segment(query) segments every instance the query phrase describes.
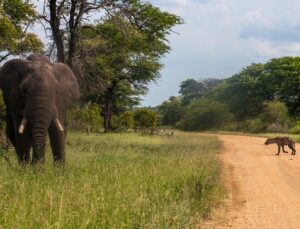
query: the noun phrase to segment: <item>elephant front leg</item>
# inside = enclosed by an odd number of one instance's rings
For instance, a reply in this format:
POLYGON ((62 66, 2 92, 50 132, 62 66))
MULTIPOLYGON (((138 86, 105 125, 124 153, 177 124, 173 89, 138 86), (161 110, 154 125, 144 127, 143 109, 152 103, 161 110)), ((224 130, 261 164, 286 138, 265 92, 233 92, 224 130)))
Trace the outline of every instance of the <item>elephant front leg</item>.
POLYGON ((30 162, 30 154, 31 144, 30 135, 27 133, 25 133, 21 134, 17 133, 16 142, 16 151, 18 156, 18 160, 20 164, 24 165, 28 165, 30 162))
POLYGON ((54 163, 64 165, 65 159, 65 135, 64 131, 61 131, 54 122, 52 122, 49 128, 49 137, 52 150, 54 163))
POLYGON ((30 156, 31 142, 30 127, 26 128, 24 132, 22 134, 18 133, 18 128, 21 122, 22 121, 15 118, 13 119, 15 121, 13 122, 10 120, 7 121, 6 131, 10 140, 11 140, 15 148, 18 158, 18 160, 19 164, 24 165, 28 165, 30 162, 30 156))

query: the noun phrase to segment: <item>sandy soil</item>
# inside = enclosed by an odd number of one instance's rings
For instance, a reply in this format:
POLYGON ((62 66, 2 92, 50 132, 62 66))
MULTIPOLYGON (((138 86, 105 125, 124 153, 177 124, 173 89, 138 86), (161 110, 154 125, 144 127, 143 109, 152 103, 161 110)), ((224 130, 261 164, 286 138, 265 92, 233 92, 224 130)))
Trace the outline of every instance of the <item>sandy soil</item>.
POLYGON ((243 136, 223 135, 219 136, 224 145, 223 153, 220 155, 223 166, 223 174, 225 185, 229 193, 229 197, 226 205, 217 209, 221 215, 217 224, 207 224, 208 228, 235 228, 242 229, 246 228, 299 229, 300 227, 300 145, 295 145, 298 152, 295 157, 291 155, 291 151, 286 147, 284 148, 290 152, 288 154, 282 153, 278 156, 274 155, 277 153, 277 145, 264 145, 265 138, 243 136))

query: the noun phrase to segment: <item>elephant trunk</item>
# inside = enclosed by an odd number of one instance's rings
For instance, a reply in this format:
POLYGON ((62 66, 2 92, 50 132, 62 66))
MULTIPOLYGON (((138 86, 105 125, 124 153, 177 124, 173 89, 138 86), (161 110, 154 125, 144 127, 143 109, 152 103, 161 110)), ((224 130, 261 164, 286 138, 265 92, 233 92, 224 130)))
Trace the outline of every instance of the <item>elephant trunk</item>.
POLYGON ((44 107, 40 106, 39 107, 35 107, 35 108, 30 116, 31 116, 30 121, 31 121, 32 133, 32 146, 33 148, 32 163, 37 163, 39 162, 44 163, 45 159, 45 150, 46 138, 50 123, 53 115, 52 114, 48 107, 44 107))

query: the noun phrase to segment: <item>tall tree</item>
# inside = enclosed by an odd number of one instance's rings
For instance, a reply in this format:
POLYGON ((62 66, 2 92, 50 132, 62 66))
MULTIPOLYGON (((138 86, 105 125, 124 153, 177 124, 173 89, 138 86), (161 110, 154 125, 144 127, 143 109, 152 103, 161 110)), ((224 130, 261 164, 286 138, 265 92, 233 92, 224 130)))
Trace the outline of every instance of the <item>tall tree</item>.
POLYGON ((24 0, 0 0, 0 62, 4 61, 5 59, 11 55, 26 55, 31 52, 41 52, 43 48, 43 43, 39 40, 35 34, 27 32, 28 27, 35 22, 37 18, 37 14, 35 10, 33 5, 24 0))
POLYGON ((280 58, 276 58, 272 59, 265 64, 263 72, 259 78, 258 83, 261 93, 268 101, 274 100, 278 100, 284 103, 287 107, 290 115, 295 116, 300 115, 300 98, 299 94, 300 88, 300 57, 284 57, 280 58))
POLYGON ((184 109, 181 102, 180 98, 173 96, 171 96, 168 100, 163 102, 158 108, 159 113, 161 116, 161 121, 163 125, 166 125, 175 126, 176 123, 180 121, 180 120, 183 116, 184 112, 184 109))
POLYGON ((180 83, 180 90, 179 92, 181 95, 182 104, 185 106, 190 104, 191 101, 200 98, 212 88, 216 86, 220 81, 221 80, 210 78, 212 79, 206 79, 199 81, 198 81, 194 79, 188 79, 180 83))
POLYGON ((128 96, 135 96, 146 93, 147 85, 160 77, 159 72, 162 66, 160 62, 160 58, 171 49, 166 39, 166 35, 170 32, 171 27, 182 21, 177 16, 163 12, 151 5, 147 5, 143 12, 144 27, 140 29, 131 23, 128 18, 119 13, 107 17, 105 21, 99 24, 94 28, 87 27, 82 30, 82 38, 81 62, 84 66, 84 79, 82 79, 84 87, 86 87, 85 92, 89 93, 90 91, 95 90, 103 94, 104 100, 104 123, 105 131, 111 130, 111 122, 113 103, 120 86, 126 89, 128 96), (155 19, 156 23, 151 22, 155 19))
POLYGON ((151 5, 150 3, 139 0, 72 0, 68 1, 64 0, 45 0, 48 2, 46 3, 43 17, 51 26, 53 40, 56 47, 57 57, 58 61, 62 62, 66 62, 73 68, 77 65, 78 57, 77 52, 80 48, 80 33, 81 29, 85 24, 90 23, 89 18, 92 17, 101 21, 103 15, 111 15, 120 14, 124 17, 134 26, 140 30, 152 34, 153 37, 159 37, 164 40, 166 34, 169 33, 171 28, 174 24, 169 22, 176 20, 177 23, 180 19, 174 15, 168 13, 159 11, 159 9, 151 5), (156 15, 158 10, 160 15, 156 15), (95 18, 97 14, 99 17, 95 18))

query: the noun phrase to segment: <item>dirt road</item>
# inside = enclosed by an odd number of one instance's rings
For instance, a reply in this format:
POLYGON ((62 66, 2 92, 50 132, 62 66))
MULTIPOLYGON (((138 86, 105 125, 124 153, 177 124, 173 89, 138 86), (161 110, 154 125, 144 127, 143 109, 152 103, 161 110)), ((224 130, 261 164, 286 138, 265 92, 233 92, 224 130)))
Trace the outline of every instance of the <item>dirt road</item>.
POLYGON ((223 164, 223 173, 226 186, 229 191, 229 200, 227 206, 226 220, 225 220, 215 228, 235 228, 239 229, 250 228, 256 228, 263 229, 267 228, 278 229, 300 229, 300 144, 296 145, 297 152, 296 156, 292 156, 289 149, 285 147, 289 152, 288 154, 282 153, 278 156, 274 155, 277 153, 277 145, 264 145, 265 138, 225 135, 219 136, 224 145, 224 150, 220 157, 223 164))

